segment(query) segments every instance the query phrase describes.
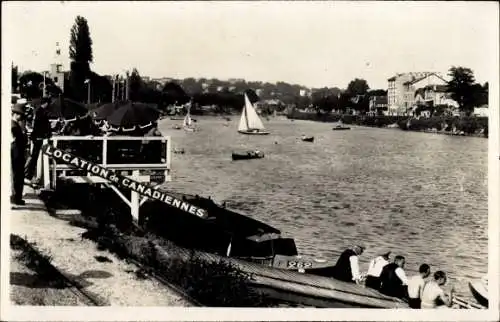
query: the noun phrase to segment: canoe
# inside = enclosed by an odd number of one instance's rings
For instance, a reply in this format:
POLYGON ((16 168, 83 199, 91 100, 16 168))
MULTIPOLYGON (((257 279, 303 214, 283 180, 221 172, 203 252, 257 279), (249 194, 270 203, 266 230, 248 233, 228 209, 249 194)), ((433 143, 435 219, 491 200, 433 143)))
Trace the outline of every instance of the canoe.
POLYGON ((264 158, 264 153, 263 153, 259 151, 249 151, 247 152, 242 152, 238 153, 234 152, 232 154, 232 159, 235 160, 242 160, 257 159, 264 158))
POLYGON ((469 287, 471 291, 472 294, 478 303, 484 306, 488 307, 488 291, 487 286, 483 281, 479 280, 471 282, 469 282, 469 287))
POLYGON ((312 136, 308 137, 304 137, 300 138, 303 140, 301 141, 308 142, 314 142, 314 137, 312 136))
POLYGON ((348 130, 352 129, 350 127, 338 126, 331 129, 335 131, 344 130, 348 130))

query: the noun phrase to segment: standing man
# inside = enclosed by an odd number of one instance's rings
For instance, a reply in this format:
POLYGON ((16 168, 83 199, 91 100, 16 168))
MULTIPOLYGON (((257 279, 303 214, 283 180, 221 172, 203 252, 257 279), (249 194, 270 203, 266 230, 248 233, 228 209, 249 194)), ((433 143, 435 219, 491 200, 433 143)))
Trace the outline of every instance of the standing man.
POLYGON ((365 282, 365 286, 378 290, 380 289, 380 276, 382 271, 385 266, 389 264, 389 257, 391 252, 389 251, 380 255, 371 261, 369 265, 365 282))
POLYGON ((417 309, 421 308, 421 297, 422 293, 425 283, 425 279, 428 278, 431 272, 429 264, 422 264, 419 269, 419 274, 411 277, 408 280, 408 298, 409 296, 408 303, 410 308, 417 309))
POLYGON ((334 271, 334 275, 333 277, 339 280, 360 284, 361 282, 361 277, 359 269, 359 262, 358 257, 364 252, 364 246, 357 245, 344 251, 340 256, 335 266, 334 271))
POLYGON ((11 170, 12 188, 11 203, 17 205, 25 205, 25 201, 22 199, 23 195, 24 181, 24 172, 25 156, 27 145, 27 137, 23 120, 25 116, 25 107, 21 104, 15 104, 12 109, 12 113, 11 130, 12 134, 11 149, 11 170))
POLYGON ((408 281, 406 275, 404 271, 405 258, 399 255, 395 257, 394 262, 387 265, 383 268, 380 276, 380 280, 381 284, 380 289, 381 293, 390 296, 401 298, 407 297, 407 290, 406 285, 408 285, 408 281))
POLYGON ((37 164, 44 138, 50 138, 51 134, 51 127, 49 119, 47 113, 47 108, 50 102, 50 98, 44 97, 41 102, 41 106, 37 107, 34 112, 33 129, 31 135, 31 141, 33 142, 33 146, 29 157, 26 164, 25 171, 25 177, 28 183, 33 183, 32 181, 37 164))

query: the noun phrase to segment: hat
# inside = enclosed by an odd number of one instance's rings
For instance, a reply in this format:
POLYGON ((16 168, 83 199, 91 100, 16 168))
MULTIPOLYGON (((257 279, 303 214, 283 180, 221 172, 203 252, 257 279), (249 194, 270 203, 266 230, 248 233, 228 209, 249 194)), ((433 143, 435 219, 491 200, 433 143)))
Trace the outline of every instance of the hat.
POLYGON ((12 108, 12 113, 16 113, 21 115, 25 115, 25 113, 24 104, 15 104, 12 108))

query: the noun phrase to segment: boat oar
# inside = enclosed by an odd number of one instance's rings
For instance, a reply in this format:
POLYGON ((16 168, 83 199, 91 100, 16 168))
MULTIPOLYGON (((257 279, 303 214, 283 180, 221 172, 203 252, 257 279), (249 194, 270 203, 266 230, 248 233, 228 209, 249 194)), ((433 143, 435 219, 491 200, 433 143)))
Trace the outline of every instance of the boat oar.
POLYGON ((479 304, 474 303, 464 299, 453 294, 452 303, 461 307, 464 307, 469 309, 473 308, 474 309, 487 309, 487 308, 479 304))

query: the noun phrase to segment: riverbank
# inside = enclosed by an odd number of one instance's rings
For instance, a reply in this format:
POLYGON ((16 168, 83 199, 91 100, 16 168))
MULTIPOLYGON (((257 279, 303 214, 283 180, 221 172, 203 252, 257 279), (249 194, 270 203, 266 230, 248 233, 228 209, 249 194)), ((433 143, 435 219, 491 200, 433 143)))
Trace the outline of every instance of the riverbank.
POLYGON ((411 131, 453 135, 484 137, 488 137, 488 117, 441 117, 421 118, 417 119, 406 116, 377 116, 355 115, 327 114, 310 113, 295 111, 287 116, 290 119, 315 121, 320 122, 337 122, 341 121, 345 124, 370 127, 387 128, 396 128, 407 131, 411 131))

